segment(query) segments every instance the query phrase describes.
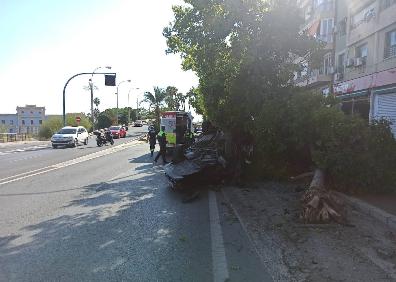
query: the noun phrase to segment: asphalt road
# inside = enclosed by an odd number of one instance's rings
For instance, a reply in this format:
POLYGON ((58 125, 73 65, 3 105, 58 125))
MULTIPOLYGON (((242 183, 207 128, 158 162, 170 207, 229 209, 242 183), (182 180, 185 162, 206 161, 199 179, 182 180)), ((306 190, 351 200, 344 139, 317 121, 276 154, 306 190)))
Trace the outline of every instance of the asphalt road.
POLYGON ((48 148, 15 151, 0 156, 0 281, 223 281, 271 281, 250 243, 243 229, 220 192, 202 190, 198 199, 189 203, 183 203, 184 194, 173 191, 169 188, 161 166, 154 166, 148 152, 148 144, 132 140, 147 129, 130 129, 129 138, 116 141, 114 146, 97 148, 92 140, 88 146, 55 150, 48 148))

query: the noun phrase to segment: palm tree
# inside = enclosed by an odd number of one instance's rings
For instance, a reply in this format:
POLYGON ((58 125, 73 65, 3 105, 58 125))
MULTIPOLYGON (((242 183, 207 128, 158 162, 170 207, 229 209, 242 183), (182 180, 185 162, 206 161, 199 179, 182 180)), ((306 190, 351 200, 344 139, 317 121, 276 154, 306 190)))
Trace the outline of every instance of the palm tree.
POLYGON ((163 89, 158 87, 154 87, 154 94, 150 92, 145 92, 144 95, 144 101, 149 103, 150 104, 150 108, 153 107, 155 111, 156 121, 156 125, 159 126, 160 122, 160 109, 163 104, 166 97, 166 91, 163 89))
POLYGON ((97 109, 100 103, 100 99, 97 97, 93 99, 93 102, 95 105, 97 109))

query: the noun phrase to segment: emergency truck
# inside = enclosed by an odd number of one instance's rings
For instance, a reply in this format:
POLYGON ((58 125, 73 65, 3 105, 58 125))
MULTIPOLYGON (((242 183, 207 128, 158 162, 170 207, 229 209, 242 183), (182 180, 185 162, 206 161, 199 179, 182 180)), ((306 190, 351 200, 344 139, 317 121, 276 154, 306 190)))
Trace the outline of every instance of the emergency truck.
POLYGON ((186 132, 192 132, 192 122, 193 118, 191 114, 187 112, 181 111, 168 111, 163 113, 162 112, 160 127, 165 127, 165 131, 167 143, 167 150, 175 148, 177 145, 181 145, 185 143, 185 136, 186 132))

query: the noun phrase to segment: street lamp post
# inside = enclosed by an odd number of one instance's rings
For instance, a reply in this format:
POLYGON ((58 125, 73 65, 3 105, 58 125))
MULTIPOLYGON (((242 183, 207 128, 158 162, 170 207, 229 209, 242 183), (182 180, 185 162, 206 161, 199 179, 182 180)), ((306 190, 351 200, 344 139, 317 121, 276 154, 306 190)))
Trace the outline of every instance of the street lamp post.
POLYGON ((117 84, 117 93, 116 91, 117 98, 117 102, 116 117, 116 125, 118 125, 119 120, 118 116, 119 108, 119 101, 118 97, 119 91, 119 86, 123 83, 127 82, 129 83, 132 81, 129 79, 127 80, 122 81, 117 84))
POLYGON ((128 93, 128 128, 130 124, 130 101, 129 103, 130 99, 129 100, 130 96, 131 95, 129 95, 132 89, 133 90, 138 90, 141 88, 131 88, 128 93))
POLYGON ((91 97, 91 118, 93 128, 94 126, 94 116, 93 99, 94 99, 93 96, 94 96, 93 93, 93 77, 96 71, 102 68, 111 69, 111 66, 107 66, 103 67, 101 66, 94 69, 89 80, 89 84, 91 97))
MULTIPOLYGON (((66 125, 66 110, 65 106, 66 104, 66 90, 67 86, 72 79, 78 76, 85 75, 92 75, 92 73, 84 72, 82 73, 78 73, 69 78, 65 84, 63 90, 63 123, 65 127, 66 125)), ((113 75, 114 75, 115 77, 116 73, 110 73, 104 72, 106 73, 97 73, 95 74, 113 75)))

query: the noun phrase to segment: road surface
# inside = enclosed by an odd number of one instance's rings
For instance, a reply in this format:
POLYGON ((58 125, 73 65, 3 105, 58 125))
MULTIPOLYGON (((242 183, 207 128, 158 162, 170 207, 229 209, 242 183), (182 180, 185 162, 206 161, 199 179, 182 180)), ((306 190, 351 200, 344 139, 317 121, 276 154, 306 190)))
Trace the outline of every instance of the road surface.
POLYGON ((53 149, 45 145, 34 148, 1 148, 0 153, 0 281, 217 281, 272 281, 253 249, 243 229, 220 192, 202 190, 198 199, 189 203, 183 203, 183 194, 171 190, 160 166, 154 166, 149 155, 148 145, 134 140, 147 128, 132 128, 127 138, 116 141, 115 145, 98 148, 92 139, 89 145, 75 148, 53 149))

